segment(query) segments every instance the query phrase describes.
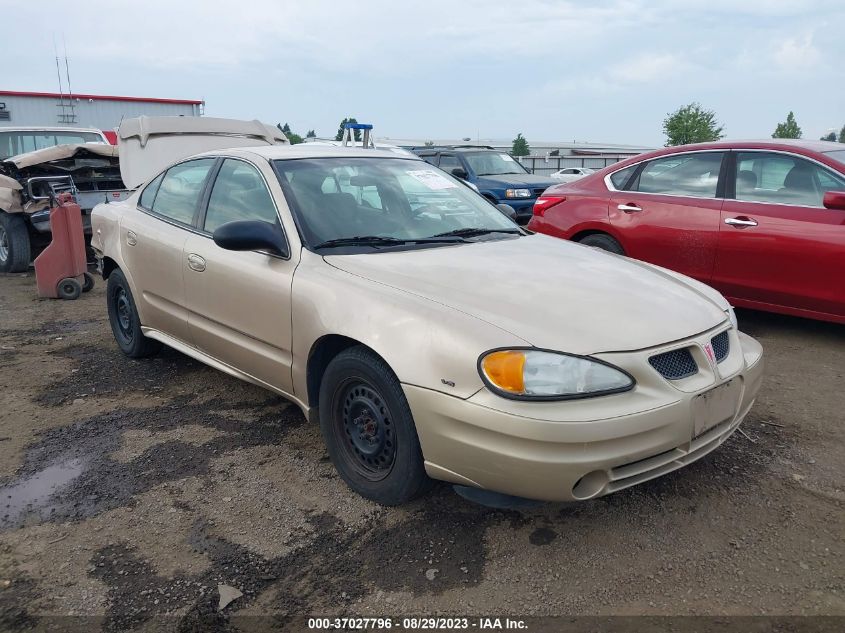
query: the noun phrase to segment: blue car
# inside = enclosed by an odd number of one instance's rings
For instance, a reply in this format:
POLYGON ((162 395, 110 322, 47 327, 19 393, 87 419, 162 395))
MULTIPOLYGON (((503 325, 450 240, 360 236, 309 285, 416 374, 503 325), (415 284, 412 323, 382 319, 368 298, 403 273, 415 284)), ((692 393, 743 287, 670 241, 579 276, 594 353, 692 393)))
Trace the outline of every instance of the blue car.
POLYGON ((482 195, 494 204, 507 204, 516 211, 516 220, 520 223, 526 223, 531 217, 535 201, 547 188, 559 182, 550 178, 531 174, 516 160, 508 154, 485 146, 445 146, 412 148, 412 151, 429 163, 474 185, 482 195))

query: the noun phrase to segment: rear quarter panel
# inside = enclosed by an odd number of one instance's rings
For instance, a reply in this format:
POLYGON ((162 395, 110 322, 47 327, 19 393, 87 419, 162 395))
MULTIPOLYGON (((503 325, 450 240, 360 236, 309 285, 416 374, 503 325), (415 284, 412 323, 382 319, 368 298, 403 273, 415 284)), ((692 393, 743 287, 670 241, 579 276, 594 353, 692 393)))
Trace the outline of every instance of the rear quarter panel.
POLYGON ((613 234, 608 215, 608 203, 609 195, 607 191, 596 191, 594 187, 589 186, 594 177, 589 177, 590 181, 580 180, 575 183, 555 186, 552 190, 547 190, 546 194, 566 196, 566 200, 547 209, 542 216, 534 215, 528 225, 528 229, 564 239, 571 239, 577 234, 587 230, 597 230, 613 234))

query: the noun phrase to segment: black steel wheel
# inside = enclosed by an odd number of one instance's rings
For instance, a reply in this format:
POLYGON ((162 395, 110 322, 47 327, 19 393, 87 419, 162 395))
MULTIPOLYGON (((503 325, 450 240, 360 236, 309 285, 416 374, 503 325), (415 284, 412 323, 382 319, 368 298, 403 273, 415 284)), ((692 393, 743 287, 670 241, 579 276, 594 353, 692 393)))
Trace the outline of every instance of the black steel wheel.
POLYGON ((332 417, 335 424, 334 433, 343 438, 342 449, 346 454, 345 458, 361 476, 371 481, 379 481, 387 476, 394 463, 396 452, 395 435, 392 429, 391 417, 383 398, 371 385, 358 379, 350 379, 340 384, 333 400, 337 409, 332 417))
POLYGON ((321 430, 331 459, 341 477, 356 493, 385 505, 400 505, 425 492, 432 483, 425 473, 423 459, 412 415, 398 379, 382 359, 366 347, 356 346, 343 351, 330 362, 323 376, 320 389, 319 412, 321 430))
POLYGON ((122 351, 129 357, 138 358, 149 356, 159 351, 161 343, 144 336, 141 330, 141 324, 130 288, 123 272, 118 269, 109 274, 106 294, 109 319, 115 340, 122 351))

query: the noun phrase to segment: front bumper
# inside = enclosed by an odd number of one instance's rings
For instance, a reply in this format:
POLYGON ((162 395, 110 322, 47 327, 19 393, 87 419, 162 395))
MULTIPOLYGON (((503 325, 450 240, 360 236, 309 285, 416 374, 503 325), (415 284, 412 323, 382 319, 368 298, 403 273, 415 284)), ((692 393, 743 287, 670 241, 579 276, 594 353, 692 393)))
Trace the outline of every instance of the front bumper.
MULTIPOLYGON (((735 431, 751 407, 761 386, 763 369, 762 348, 754 339, 731 329, 732 350, 726 359, 716 367, 701 368, 698 375, 672 385, 646 363, 649 356, 663 352, 665 348, 622 354, 597 355, 631 372, 637 379, 636 389, 622 394, 560 402, 531 402, 506 400, 485 389, 465 400, 414 386, 402 385, 414 416, 428 474, 434 478, 517 496, 550 501, 572 501, 597 497, 652 479, 687 465, 718 447, 735 431), (714 398, 710 394, 719 394, 721 413, 701 427, 714 398)), ((671 348, 701 344, 723 330, 724 326, 685 341, 672 344, 671 348)))

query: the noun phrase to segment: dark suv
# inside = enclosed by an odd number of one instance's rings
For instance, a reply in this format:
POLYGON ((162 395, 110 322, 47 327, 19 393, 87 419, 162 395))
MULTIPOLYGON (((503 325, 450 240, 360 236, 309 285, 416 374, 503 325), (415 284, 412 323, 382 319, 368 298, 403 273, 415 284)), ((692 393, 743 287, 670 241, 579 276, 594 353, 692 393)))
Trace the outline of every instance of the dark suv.
POLYGON ((524 224, 531 218, 534 203, 547 187, 560 183, 547 177, 537 176, 530 173, 516 160, 507 153, 496 150, 488 146, 428 146, 411 148, 413 152, 431 164, 474 185, 480 193, 494 204, 508 204, 516 211, 516 220, 524 224))

